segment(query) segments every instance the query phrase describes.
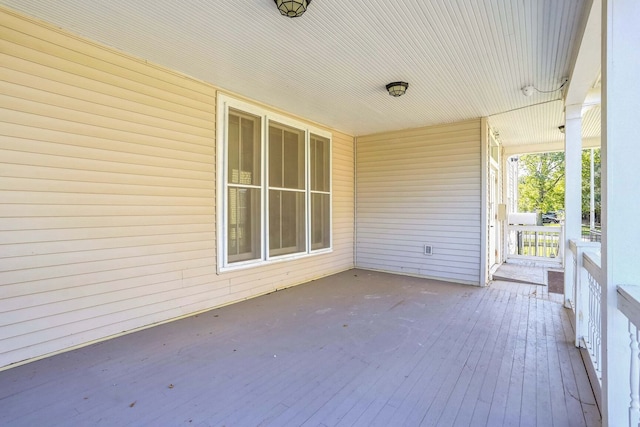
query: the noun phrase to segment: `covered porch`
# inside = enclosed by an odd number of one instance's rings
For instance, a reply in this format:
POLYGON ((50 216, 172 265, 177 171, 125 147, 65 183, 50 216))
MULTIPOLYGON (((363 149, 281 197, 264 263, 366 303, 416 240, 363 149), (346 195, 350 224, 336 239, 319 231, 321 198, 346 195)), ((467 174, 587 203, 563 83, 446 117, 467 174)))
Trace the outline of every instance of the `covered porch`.
POLYGON ((567 311, 560 303, 551 301, 543 286, 498 282, 484 288, 354 269, 308 283, 4 371, 0 377, 0 424, 5 425, 221 425, 387 426, 394 425, 457 426, 600 426, 600 417, 579 350, 573 345, 574 335, 567 311))
MULTIPOLYGON (((598 425, 600 404, 603 425, 637 427, 640 419, 640 304, 639 225, 638 123, 640 6, 632 0, 532 2, 398 2, 397 9, 383 1, 355 2, 346 14, 337 0, 314 1, 308 14, 293 21, 279 15, 271 0, 247 2, 243 14, 221 2, 147 4, 108 0, 77 1, 0 0, 0 54, 3 58, 0 87, 0 423, 20 425, 45 424, 346 425, 598 425), (509 150, 547 149, 551 146, 566 151, 565 231, 545 234, 542 255, 566 267, 562 303, 539 286, 490 282, 491 268, 508 256, 506 161, 509 150), (589 144, 602 145, 602 242, 600 253, 580 244, 580 150, 589 144), (388 82, 410 87, 402 98, 389 97, 388 82), (598 141, 588 137, 589 123, 597 123, 598 141), (590 104, 597 91, 602 107, 590 104)), ((532 248, 538 248, 540 230, 534 230, 532 248)))

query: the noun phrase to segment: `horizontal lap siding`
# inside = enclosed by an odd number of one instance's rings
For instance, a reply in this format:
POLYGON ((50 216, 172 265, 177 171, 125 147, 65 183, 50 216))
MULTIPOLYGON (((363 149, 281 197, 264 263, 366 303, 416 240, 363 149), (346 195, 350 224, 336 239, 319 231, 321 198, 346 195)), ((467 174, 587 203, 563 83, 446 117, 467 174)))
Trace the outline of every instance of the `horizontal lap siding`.
POLYGON ((481 183, 481 145, 480 119, 465 122, 359 137, 357 141, 357 187, 356 262, 358 267, 430 277, 478 285, 480 281, 481 183), (424 255, 424 244, 433 245, 433 256, 424 255))
POLYGON ((353 267, 353 224, 354 208, 353 137, 334 132, 334 249, 332 253, 248 270, 216 274, 215 87, 129 57, 0 8, 0 367, 10 364, 281 288, 353 267))

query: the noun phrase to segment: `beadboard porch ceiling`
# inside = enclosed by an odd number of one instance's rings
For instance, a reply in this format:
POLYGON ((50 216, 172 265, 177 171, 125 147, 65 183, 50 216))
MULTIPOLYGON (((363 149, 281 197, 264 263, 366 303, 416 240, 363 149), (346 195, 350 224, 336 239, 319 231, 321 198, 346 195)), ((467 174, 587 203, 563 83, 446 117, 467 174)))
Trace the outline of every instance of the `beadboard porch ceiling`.
POLYGON ((561 92, 538 93, 526 98, 521 91, 522 86, 533 85, 543 91, 557 88, 569 73, 588 1, 570 0, 505 2, 501 0, 410 0, 351 2, 336 0, 313 0, 304 16, 293 20, 280 16, 272 0, 249 0, 240 2, 151 0, 0 0, 8 7, 135 56, 211 83, 219 87, 349 133, 359 135, 458 121, 477 117, 499 115, 494 123, 505 145, 541 140, 562 140, 562 135, 556 131, 562 120, 561 92), (385 93, 385 84, 398 79, 411 84, 405 96, 394 98, 385 93), (515 110, 529 119, 519 121, 517 132, 500 132, 511 121, 500 115, 515 110), (523 107, 535 106, 529 116, 523 107))

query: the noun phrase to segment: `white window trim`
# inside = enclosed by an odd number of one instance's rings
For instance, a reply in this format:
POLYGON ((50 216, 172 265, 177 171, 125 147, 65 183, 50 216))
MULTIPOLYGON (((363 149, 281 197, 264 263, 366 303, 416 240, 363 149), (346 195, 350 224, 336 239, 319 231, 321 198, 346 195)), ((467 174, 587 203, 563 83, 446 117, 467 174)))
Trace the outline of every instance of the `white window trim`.
MULTIPOLYGON (((309 125, 305 123, 218 92, 217 101, 216 124, 216 217, 217 269, 218 273, 233 271, 299 259, 333 252, 333 140, 330 132, 309 125), (231 264, 227 264, 227 233, 226 220, 227 194, 227 181, 226 145, 228 128, 228 116, 229 108, 252 114, 261 118, 260 140, 261 144, 261 186, 260 220, 261 232, 260 259, 236 262, 231 264), (267 154, 266 139, 268 132, 269 120, 304 131, 305 137, 305 199, 306 215, 305 219, 306 251, 292 254, 270 257, 268 249, 269 244, 266 220, 266 213, 268 193, 267 166, 268 158, 267 154), (315 250, 311 250, 311 196, 312 192, 310 186, 310 133, 329 139, 329 205, 329 247, 315 250)), ((327 193, 314 191, 316 193, 327 193)))

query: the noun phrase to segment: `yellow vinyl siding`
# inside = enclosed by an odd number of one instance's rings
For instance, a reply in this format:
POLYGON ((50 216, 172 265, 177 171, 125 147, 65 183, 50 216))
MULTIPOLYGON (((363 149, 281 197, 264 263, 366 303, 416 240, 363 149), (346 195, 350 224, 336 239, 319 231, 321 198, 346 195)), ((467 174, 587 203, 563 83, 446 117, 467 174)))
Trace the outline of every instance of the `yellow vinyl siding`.
POLYGON ((0 367, 178 317, 279 289, 353 267, 354 173, 353 169, 353 137, 333 131, 333 253, 241 271, 216 275, 216 163, 215 118, 217 89, 213 86, 111 50, 0 7, 0 241, 0 367))
POLYGON ((480 119, 465 122, 358 137, 357 148, 357 237, 356 260, 359 267, 435 278, 471 284, 480 284, 481 178, 480 119), (433 256, 424 255, 424 244, 433 245, 433 256))

